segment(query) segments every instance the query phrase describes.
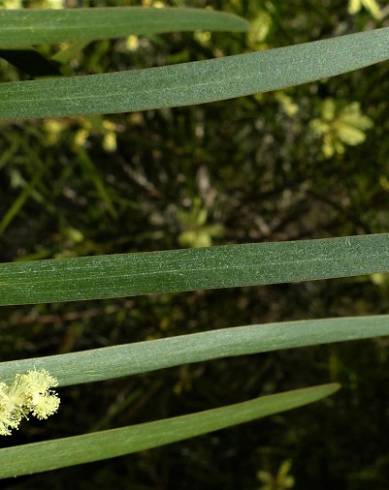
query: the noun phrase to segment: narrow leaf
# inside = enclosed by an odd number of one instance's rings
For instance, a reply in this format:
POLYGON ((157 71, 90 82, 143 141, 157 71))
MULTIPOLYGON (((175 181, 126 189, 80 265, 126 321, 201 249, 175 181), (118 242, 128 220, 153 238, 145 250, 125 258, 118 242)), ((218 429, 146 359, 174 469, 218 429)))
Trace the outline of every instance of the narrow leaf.
POLYGON ((345 277, 389 271, 389 234, 364 235, 322 239, 221 246, 207 248, 97 256, 65 259, 54 259, 28 262, 0 263, 0 305, 26 304, 121 297, 158 293, 170 293, 205 289, 249 286, 345 277))
POLYGON ((4 362, 0 363, 0 381, 11 383, 17 373, 22 373, 34 369, 45 369, 58 380, 60 386, 65 386, 98 381, 127 376, 180 365, 231 356, 235 356, 329 343, 389 335, 389 315, 336 318, 275 323, 229 328, 148 341, 57 355, 4 362))
POLYGON ((232 14, 205 9, 172 8, 115 7, 117 8, 80 8, 56 10, 0 10, 0 47, 20 47, 50 43, 57 43, 65 41, 81 42, 111 38, 117 38, 133 34, 140 35, 182 31, 204 30, 211 31, 229 31, 242 32, 248 30, 249 24, 246 20, 232 14))
POLYGON ((164 445, 229 427, 315 402, 336 392, 340 386, 336 384, 329 384, 296 390, 259 398, 253 400, 224 407, 158 421, 82 435, 0 449, 0 478, 4 478, 36 473, 115 457, 164 445))
POLYGON ((365 32, 265 51, 196 62, 139 70, 124 71, 115 73, 19 82, 0 83, 0 118, 23 118, 101 113, 114 113, 191 105, 227 99, 279 89, 337 75, 389 59, 389 27, 365 32))

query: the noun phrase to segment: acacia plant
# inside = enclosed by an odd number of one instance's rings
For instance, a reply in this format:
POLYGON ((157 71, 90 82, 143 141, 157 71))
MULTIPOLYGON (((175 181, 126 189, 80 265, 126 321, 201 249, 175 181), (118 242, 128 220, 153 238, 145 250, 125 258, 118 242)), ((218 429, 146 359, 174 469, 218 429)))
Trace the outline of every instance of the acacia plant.
MULTIPOLYGON (((389 233, 282 242, 236 244, 203 248, 4 263, 0 264, 0 305, 17 305, 86 300, 211 289, 274 284, 355 276, 389 271, 389 233)), ((139 111, 206 103, 284 88, 339 75, 389 59, 389 27, 275 49, 175 65, 94 75, 49 78, 0 84, 0 119, 21 122, 25 119, 139 111)), ((57 355, 4 362, 0 364, 0 427, 3 434, 9 434, 30 411, 43 419, 58 408, 59 401, 51 388, 118 378, 168 367, 225 357, 379 336, 389 335, 389 315, 317 319, 260 325, 251 325, 57 355)), ((207 411, 125 427, 0 449, 0 477, 19 476, 119 456, 196 436, 311 403, 332 394, 340 387, 336 383, 285 392, 207 411)), ((21 49, 32 54, 36 45, 68 41, 80 43, 113 37, 191 30, 214 30, 243 32, 249 29, 249 23, 234 15, 208 10, 169 8, 95 8, 53 11, 45 10, 4 10, 0 12, 0 48, 10 55, 21 49)))

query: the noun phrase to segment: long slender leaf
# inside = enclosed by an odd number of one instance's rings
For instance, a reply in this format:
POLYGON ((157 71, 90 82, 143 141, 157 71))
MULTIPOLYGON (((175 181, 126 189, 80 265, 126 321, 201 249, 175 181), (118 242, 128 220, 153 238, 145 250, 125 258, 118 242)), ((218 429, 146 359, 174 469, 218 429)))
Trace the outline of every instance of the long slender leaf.
POLYGON ((242 355, 335 342, 354 340, 389 335, 389 315, 336 318, 316 320, 309 320, 246 326, 223 329, 162 339, 115 346, 64 354, 19 360, 0 363, 0 381, 12 382, 15 375, 33 369, 45 369, 57 378, 60 386, 65 386, 98 381, 147 372, 164 368, 225 357, 242 355))
POLYGON ((317 401, 334 393, 340 388, 338 384, 328 384, 319 386, 296 390, 259 398, 249 401, 215 409, 168 419, 83 435, 0 449, 0 478, 24 475, 115 457, 159 446, 204 434, 305 405, 317 401))
POLYGON ((49 43, 56 43, 64 41, 81 42, 101 39, 116 38, 133 34, 137 35, 163 33, 177 31, 205 30, 212 31, 231 31, 240 32, 248 30, 249 24, 246 20, 231 14, 204 9, 176 8, 165 8, 118 7, 114 8, 82 8, 55 10, 0 10, 0 48, 21 47, 49 43))
POLYGON ((0 305, 25 304, 121 297, 157 293, 169 293, 205 289, 250 286, 354 276, 364 274, 389 271, 389 234, 376 234, 323 239, 220 246, 207 248, 97 256, 65 259, 7 263, 0 264, 0 305))
POLYGON ((252 53, 170 66, 97 75, 6 83, 0 84, 0 118, 23 118, 100 113, 113 113, 182 106, 216 101, 283 88, 337 75, 389 59, 389 27, 370 31, 256 53, 252 53))

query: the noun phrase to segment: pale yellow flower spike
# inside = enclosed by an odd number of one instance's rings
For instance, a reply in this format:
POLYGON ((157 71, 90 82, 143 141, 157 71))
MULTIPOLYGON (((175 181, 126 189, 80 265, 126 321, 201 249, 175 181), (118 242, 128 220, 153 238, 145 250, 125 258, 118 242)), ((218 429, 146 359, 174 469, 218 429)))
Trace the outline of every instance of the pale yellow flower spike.
POLYGON ((11 414, 9 408, 9 403, 7 394, 8 386, 4 383, 0 383, 0 435, 10 435, 10 430, 12 425, 12 421, 11 414))
POLYGON ((57 411, 60 403, 58 396, 51 388, 58 386, 58 381, 45 370, 31 370, 24 374, 17 374, 12 384, 10 385, 0 382, 0 435, 10 435, 13 429, 17 429, 23 419, 27 419, 30 414, 41 420, 46 419, 57 411))
POLYGON ((24 375, 24 383, 26 391, 27 400, 27 404, 32 414, 37 418, 41 420, 46 419, 57 411, 60 401, 56 393, 51 388, 58 386, 58 381, 47 372, 43 370, 39 371, 33 370, 24 375))

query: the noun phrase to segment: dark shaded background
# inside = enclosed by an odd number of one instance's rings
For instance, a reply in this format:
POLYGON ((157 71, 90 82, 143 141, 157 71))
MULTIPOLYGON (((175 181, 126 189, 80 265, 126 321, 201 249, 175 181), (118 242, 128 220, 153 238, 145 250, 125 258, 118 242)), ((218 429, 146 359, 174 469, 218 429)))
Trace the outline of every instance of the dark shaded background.
MULTIPOLYGON (((387 106, 389 89, 388 63, 281 92, 188 108, 89 118, 0 123, 0 253, 1 261, 179 248, 186 246, 327 237, 388 231, 389 149, 387 106), (323 118, 323 103, 330 98, 337 107, 331 123, 331 138, 339 143, 339 115, 355 101, 373 124, 360 144, 343 144, 343 153, 323 154, 323 138, 312 131, 311 120, 323 118)), ((298 490, 344 490, 387 489, 389 473, 388 404, 389 359, 387 338, 194 364, 127 379, 61 389, 62 406, 58 414, 44 423, 29 421, 14 437, 1 439, 1 447, 125 425, 207 409, 269 393, 337 380, 344 386, 341 392, 324 402, 267 419, 135 455, 4 482, 2 488, 13 489, 227 489, 283 490, 288 486, 274 478, 283 462, 291 461, 290 473, 298 490), (258 479, 259 470, 273 476, 273 487, 258 479)), ((3 360, 58 353, 238 325, 308 318, 388 313, 389 279, 382 274, 358 278, 117 300, 2 308, 0 312, 0 353, 3 360)), ((208 1, 166 2, 167 5, 209 6, 232 11, 268 27, 258 34, 174 34, 139 39, 95 42, 85 46, 62 46, 63 75, 94 73, 188 61, 303 42, 388 25, 388 16, 378 22, 364 9, 350 16, 346 1, 208 1)), ((28 61, 22 71, 0 60, 0 74, 2 81, 31 78, 28 61)), ((137 5, 142 2, 67 2, 67 6, 137 5)), ((39 54, 44 61, 58 54, 59 47, 40 47, 39 54)))

